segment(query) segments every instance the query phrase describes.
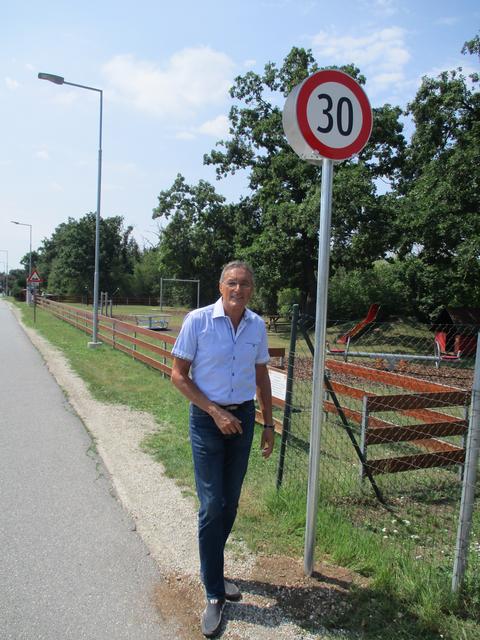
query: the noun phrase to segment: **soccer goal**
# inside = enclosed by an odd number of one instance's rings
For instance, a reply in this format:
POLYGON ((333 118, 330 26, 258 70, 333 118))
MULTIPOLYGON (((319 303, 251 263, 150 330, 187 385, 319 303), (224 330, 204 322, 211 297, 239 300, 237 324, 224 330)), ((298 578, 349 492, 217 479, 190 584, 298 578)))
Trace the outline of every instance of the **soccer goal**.
POLYGON ((165 278, 160 278, 160 311, 164 306, 194 308, 199 308, 200 304, 200 279, 165 278))

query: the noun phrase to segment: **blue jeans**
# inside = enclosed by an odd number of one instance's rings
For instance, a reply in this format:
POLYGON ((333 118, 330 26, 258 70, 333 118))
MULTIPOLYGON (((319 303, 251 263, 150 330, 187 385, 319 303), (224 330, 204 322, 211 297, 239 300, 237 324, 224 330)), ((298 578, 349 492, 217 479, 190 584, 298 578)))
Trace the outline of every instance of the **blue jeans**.
POLYGON ((235 521, 242 485, 247 469, 253 436, 255 417, 255 406, 253 400, 242 404, 238 408, 230 412, 241 420, 243 433, 232 436, 224 436, 210 416, 194 405, 190 405, 190 435, 197 492, 200 503, 198 525, 198 532, 201 574, 206 592, 207 598, 223 598, 225 594, 224 589, 224 547, 235 521))

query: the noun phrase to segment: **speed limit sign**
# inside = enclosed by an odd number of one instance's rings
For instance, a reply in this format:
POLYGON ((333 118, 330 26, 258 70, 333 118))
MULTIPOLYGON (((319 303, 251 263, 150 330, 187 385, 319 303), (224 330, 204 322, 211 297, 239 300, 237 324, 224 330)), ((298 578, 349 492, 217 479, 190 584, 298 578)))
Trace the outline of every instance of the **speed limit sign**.
POLYGON ((318 161, 321 157, 338 161, 346 159, 360 152, 369 139, 372 128, 372 111, 366 94, 357 82, 346 73, 336 70, 322 70, 310 76, 294 88, 287 99, 283 113, 283 126, 288 141, 297 154, 305 160, 318 161))
MULTIPOLYGON (((313 571, 319 483, 319 468, 321 456, 321 436, 323 417, 323 404, 321 400, 325 392, 325 355, 328 290, 329 258, 331 239, 332 196, 333 186, 333 162, 344 160, 360 152, 369 139, 372 128, 372 111, 367 97, 360 86, 352 77, 338 70, 322 70, 310 76, 294 88, 288 97, 283 112, 283 126, 288 142, 300 157, 309 162, 322 165, 321 180, 316 306, 310 444, 304 563, 305 573, 310 576, 313 571)), ((372 486, 379 491, 372 479, 372 486)))

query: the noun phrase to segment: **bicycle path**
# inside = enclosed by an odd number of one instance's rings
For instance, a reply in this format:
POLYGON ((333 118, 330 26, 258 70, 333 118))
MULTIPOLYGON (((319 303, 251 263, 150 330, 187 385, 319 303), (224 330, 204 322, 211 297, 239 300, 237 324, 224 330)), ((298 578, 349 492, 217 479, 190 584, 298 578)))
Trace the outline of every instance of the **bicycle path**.
POLYGON ((0 302, 0 640, 159 640, 176 636, 161 618, 154 604, 155 590, 163 582, 158 568, 135 529, 133 522, 114 497, 109 474, 96 453, 90 436, 5 302, 0 302))

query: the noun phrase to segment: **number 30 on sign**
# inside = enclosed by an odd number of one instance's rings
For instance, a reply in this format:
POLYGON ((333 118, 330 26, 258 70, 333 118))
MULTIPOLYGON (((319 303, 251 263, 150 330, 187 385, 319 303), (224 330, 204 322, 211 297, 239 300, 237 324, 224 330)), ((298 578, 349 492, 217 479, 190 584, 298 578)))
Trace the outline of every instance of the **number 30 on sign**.
POLYGON ((288 142, 301 158, 318 163, 322 157, 338 161, 344 160, 360 152, 369 139, 372 128, 372 111, 367 97, 360 85, 350 76, 338 70, 324 70, 311 75, 293 89, 287 99, 283 113, 283 126, 288 142))

